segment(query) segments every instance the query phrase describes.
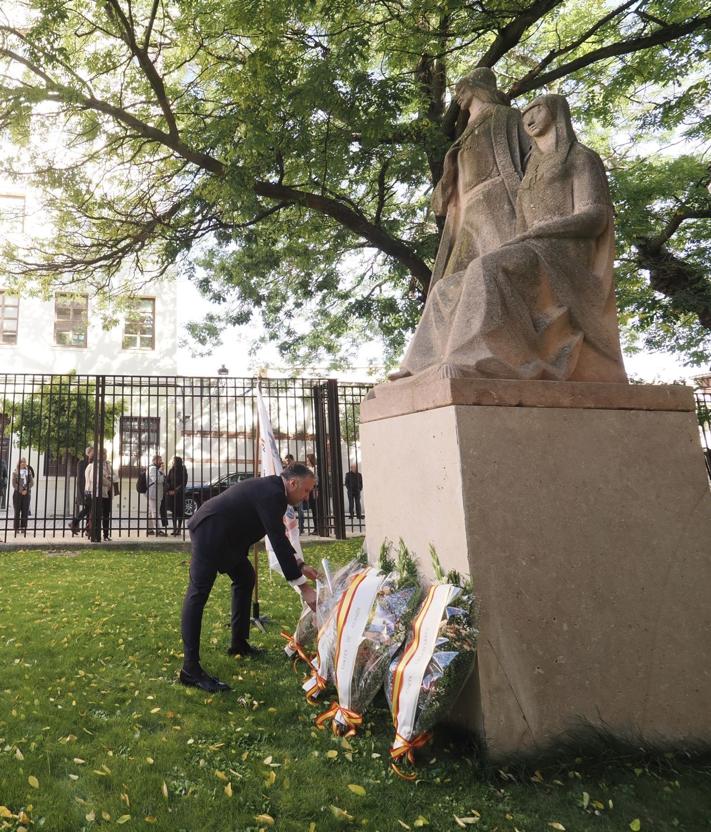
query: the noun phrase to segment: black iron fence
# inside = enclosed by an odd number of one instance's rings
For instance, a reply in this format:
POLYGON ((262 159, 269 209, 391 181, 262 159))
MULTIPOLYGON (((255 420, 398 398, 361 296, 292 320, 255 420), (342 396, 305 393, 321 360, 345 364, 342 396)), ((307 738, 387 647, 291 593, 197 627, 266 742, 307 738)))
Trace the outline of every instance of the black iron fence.
POLYGON ((258 384, 269 411, 277 445, 283 457, 291 453, 297 461, 314 461, 320 484, 314 500, 300 508, 304 532, 343 538, 349 532, 363 532, 367 495, 367 481, 361 495, 357 489, 360 473, 359 406, 371 385, 316 379, 267 379, 220 377, 119 376, 0 374, 0 540, 5 542, 19 536, 53 538, 85 534, 98 541, 102 536, 127 538, 151 534, 185 534, 184 521, 206 500, 238 481, 259 474, 257 391, 258 384), (136 489, 137 480, 159 454, 163 461, 162 473, 169 477, 162 488, 155 485, 142 494, 136 489), (186 481, 181 499, 170 494, 171 486, 184 482, 175 458, 182 460, 186 481), (87 468, 87 450, 100 462, 87 468))

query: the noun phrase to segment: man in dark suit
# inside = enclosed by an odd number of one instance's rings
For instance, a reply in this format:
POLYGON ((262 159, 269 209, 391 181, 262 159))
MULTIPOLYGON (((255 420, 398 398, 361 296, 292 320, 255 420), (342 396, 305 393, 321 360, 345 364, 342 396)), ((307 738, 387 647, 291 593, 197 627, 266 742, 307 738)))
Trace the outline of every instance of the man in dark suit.
POLYGON ((357 516, 360 520, 362 516, 361 501, 361 494, 363 487, 363 479, 362 474, 358 471, 357 464, 352 463, 350 469, 346 474, 344 484, 347 492, 349 508, 349 516, 352 520, 355 508, 357 516))
POLYGON ((182 683, 210 692, 229 690, 228 686, 206 673, 200 665, 199 648, 203 611, 218 572, 228 574, 232 581, 232 643, 227 652, 231 655, 251 655, 257 652, 248 642, 251 598, 256 575, 248 556, 250 547, 267 534, 286 579, 301 592, 303 601, 313 609, 316 601, 315 589, 306 581, 318 578, 318 572, 313 568, 297 562, 294 549, 287 537, 283 518, 288 505, 296 506, 308 497, 315 484, 315 476, 306 466, 296 463, 284 470, 281 475, 244 480, 204 503, 188 522, 192 546, 189 584, 183 604, 181 626, 184 645, 184 664, 179 676, 182 683))

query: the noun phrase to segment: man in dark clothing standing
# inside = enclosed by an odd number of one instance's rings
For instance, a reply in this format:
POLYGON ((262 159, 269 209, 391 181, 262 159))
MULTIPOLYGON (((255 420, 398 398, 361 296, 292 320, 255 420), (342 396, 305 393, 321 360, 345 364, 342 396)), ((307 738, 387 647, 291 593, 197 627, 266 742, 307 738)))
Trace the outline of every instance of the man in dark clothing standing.
POLYGON ((352 463, 349 471, 346 473, 344 482, 348 497, 349 511, 349 517, 353 518, 355 505, 356 514, 359 519, 362 517, 361 500, 361 494, 363 487, 363 481, 362 474, 358 472, 357 463, 352 463))
POLYGON ((76 480, 76 487, 75 510, 70 526, 73 535, 77 535, 80 528, 80 522, 88 515, 91 510, 91 497, 92 483, 87 487, 85 479, 85 474, 88 464, 93 461, 94 453, 94 447, 88 446, 85 451, 85 456, 78 464, 76 480))
POLYGON ((258 652, 248 643, 251 599, 255 580, 254 570, 248 557, 250 547, 267 534, 286 579, 301 592, 303 601, 313 609, 316 601, 315 589, 306 581, 318 578, 318 572, 313 568, 297 562, 294 549, 285 533, 284 516, 288 505, 296 506, 306 498, 315 486, 315 477, 307 467, 298 463, 290 466, 279 475, 245 480, 203 503, 188 524, 192 546, 189 584, 183 604, 181 626, 184 645, 184 663, 180 675, 180 682, 210 692, 229 690, 228 686, 206 673, 200 665, 199 648, 203 611, 218 572, 228 574, 232 581, 232 643, 227 652, 231 655, 250 655, 258 652))

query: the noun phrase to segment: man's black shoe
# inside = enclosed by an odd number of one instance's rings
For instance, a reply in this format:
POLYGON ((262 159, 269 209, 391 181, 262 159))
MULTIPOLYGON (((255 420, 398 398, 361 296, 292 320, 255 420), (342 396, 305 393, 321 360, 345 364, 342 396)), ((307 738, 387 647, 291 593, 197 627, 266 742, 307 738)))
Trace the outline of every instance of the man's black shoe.
POLYGON ((233 656, 238 655, 256 657, 261 656, 265 651, 250 645, 247 641, 243 641, 229 647, 227 651, 228 655, 233 656))
POLYGON ((181 669, 179 676, 179 680, 183 685, 196 687, 209 693, 229 691, 230 687, 216 678, 209 675, 203 671, 200 675, 192 675, 181 669))

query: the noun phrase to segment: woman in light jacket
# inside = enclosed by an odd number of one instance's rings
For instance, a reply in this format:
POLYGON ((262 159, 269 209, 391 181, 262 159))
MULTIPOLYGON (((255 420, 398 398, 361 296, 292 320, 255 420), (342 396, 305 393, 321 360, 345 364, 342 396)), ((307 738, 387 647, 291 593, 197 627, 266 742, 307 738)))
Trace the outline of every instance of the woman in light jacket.
POLYGON ((92 509, 89 516, 91 521, 87 525, 87 535, 91 536, 91 527, 95 517, 97 523, 101 521, 103 529, 103 539, 106 541, 110 539, 110 531, 113 490, 113 473, 110 465, 106 460, 106 451, 102 448, 100 456, 100 466, 96 474, 96 482, 94 482, 95 474, 95 462, 91 462, 87 465, 85 473, 85 486, 86 492, 92 495, 92 509))
POLYGON ((14 515, 14 530, 16 535, 21 530, 26 537, 27 522, 30 505, 31 495, 31 490, 34 483, 34 478, 32 470, 28 465, 25 457, 21 457, 18 461, 17 465, 12 474, 13 501, 14 515))

